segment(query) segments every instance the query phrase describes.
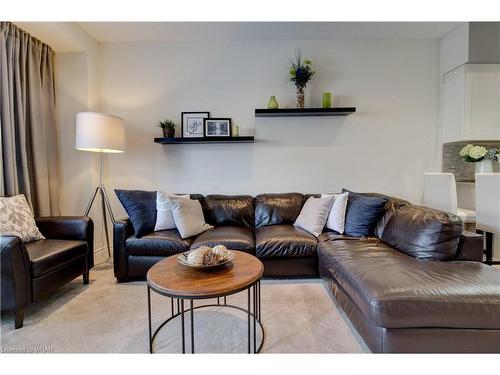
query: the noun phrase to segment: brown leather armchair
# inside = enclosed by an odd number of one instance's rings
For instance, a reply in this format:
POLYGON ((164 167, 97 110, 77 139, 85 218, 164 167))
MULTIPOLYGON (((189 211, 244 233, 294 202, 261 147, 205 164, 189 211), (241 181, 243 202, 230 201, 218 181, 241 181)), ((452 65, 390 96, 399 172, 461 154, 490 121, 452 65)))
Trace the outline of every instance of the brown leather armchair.
POLYGON ((2 311, 15 312, 15 329, 23 327, 24 308, 32 302, 37 301, 82 274, 84 285, 89 283, 89 270, 94 266, 93 251, 93 221, 88 217, 41 217, 35 219, 38 227, 46 239, 23 244, 19 237, 13 236, 0 236, 0 254, 1 276, 0 290, 2 311))

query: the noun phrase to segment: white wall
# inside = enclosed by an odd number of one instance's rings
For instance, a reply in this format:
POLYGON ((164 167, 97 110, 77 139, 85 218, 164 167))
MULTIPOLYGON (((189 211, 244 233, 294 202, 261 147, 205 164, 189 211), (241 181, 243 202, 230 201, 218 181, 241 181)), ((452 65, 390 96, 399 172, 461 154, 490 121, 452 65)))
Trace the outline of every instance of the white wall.
MULTIPOLYGON (((338 191, 343 187, 361 191, 379 191, 419 202, 422 194, 422 176, 425 171, 439 170, 440 166, 437 149, 439 73, 439 42, 427 40, 376 41, 350 40, 337 41, 200 43, 123 43, 103 44, 101 52, 102 110, 126 118, 127 153, 108 156, 108 185, 113 188, 161 189, 178 192, 223 193, 227 194, 295 191, 306 192, 338 191), (163 117, 179 120, 181 111, 194 111, 209 110, 212 116, 231 117, 240 127, 240 135, 256 133, 256 144, 210 145, 176 145, 164 146, 153 143, 153 138, 162 132, 154 125, 163 117), (288 57, 293 57, 296 47, 302 48, 306 57, 312 58, 317 74, 306 91, 306 106, 320 106, 322 91, 331 91, 336 94, 338 106, 357 106, 357 113, 346 117, 308 118, 254 118, 254 109, 265 107, 270 95, 276 95, 281 107, 293 107, 295 90, 287 81, 288 57)), ((113 203, 117 211, 124 212, 113 196, 113 203)))

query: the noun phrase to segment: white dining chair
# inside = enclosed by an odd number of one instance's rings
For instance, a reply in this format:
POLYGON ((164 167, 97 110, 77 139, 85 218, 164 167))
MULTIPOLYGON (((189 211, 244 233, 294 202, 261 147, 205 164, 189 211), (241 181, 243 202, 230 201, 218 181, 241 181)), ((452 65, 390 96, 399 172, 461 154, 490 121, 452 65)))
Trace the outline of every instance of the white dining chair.
POLYGON ((476 220, 476 215, 475 211, 458 207, 457 193, 457 189, 455 177, 453 173, 424 173, 424 193, 423 204, 428 207, 437 209, 454 214, 460 217, 464 224, 473 224, 476 220))
POLYGON ((486 240, 486 262, 492 265, 493 245, 493 239, 495 235, 500 237, 500 173, 481 173, 475 175, 475 193, 476 215, 476 229, 484 233, 486 240))

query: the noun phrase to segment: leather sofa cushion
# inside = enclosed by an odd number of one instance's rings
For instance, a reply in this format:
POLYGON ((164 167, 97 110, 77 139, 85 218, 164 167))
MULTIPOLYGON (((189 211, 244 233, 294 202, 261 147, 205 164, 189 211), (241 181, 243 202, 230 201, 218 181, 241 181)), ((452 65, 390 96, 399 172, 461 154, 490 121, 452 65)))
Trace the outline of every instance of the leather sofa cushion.
POLYGON ((462 232, 462 222, 458 216, 450 214, 440 211, 418 206, 409 205, 400 207, 394 213, 387 223, 384 230, 381 238, 384 243, 404 253, 414 257, 422 259, 445 260, 450 260, 454 258, 457 252, 460 236, 462 232))
POLYGON ((179 233, 175 228, 170 230, 166 230, 149 233, 140 238, 132 236, 126 239, 126 251, 127 255, 142 256, 164 256, 164 257, 180 253, 189 250, 191 244, 193 240, 192 238, 182 239, 179 233))
MULTIPOLYGON (((329 241, 329 240, 350 239, 354 239, 359 240, 359 237, 355 237, 344 234, 341 234, 333 230, 326 229, 323 233, 321 233, 318 237, 318 242, 329 241)), ((370 238, 374 239, 376 238, 372 237, 370 238)))
POLYGON ((287 224, 293 224, 298 216, 305 201, 304 199, 304 195, 299 193, 283 193, 281 194, 262 194, 255 197, 255 227, 258 228, 268 225, 287 224))
POLYGON ((403 254, 376 240, 331 240, 318 243, 318 253, 320 268, 329 270, 333 278, 359 308, 367 318, 379 326, 389 328, 433 327, 449 328, 500 329, 500 272, 479 262, 441 262, 420 260, 403 254))
POLYGON ((202 205, 206 221, 213 226, 228 225, 246 226, 253 229, 255 220, 254 199, 252 196, 244 195, 231 196, 221 195, 207 195, 202 201, 202 205))
POLYGON ((25 244, 31 265, 31 271, 32 277, 36 278, 48 273, 61 266, 70 262, 79 257, 87 257, 87 244, 85 241, 71 240, 43 239, 25 244))
POLYGON ((255 229, 255 236, 256 254, 258 258, 281 257, 316 257, 318 240, 311 234, 300 228, 289 225, 271 225, 255 229))
POLYGON ((191 245, 191 250, 203 246, 208 246, 213 247, 217 245, 224 245, 229 249, 243 251, 251 253, 254 253, 255 243, 253 229, 240 226, 218 226, 201 234, 195 238, 191 245))

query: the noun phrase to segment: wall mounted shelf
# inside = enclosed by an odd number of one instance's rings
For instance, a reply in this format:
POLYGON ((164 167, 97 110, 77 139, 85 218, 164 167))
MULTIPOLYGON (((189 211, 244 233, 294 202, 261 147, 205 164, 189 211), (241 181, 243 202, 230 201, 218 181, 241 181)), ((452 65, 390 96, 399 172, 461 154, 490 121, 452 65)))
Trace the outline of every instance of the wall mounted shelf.
POLYGON ((193 138, 154 138, 154 143, 165 144, 196 144, 229 143, 254 143, 254 136, 239 136, 237 137, 213 137, 205 138, 201 137, 193 138))
POLYGON ((333 108, 305 108, 301 109, 297 108, 269 109, 255 109, 255 117, 300 117, 323 116, 346 116, 357 111, 355 107, 335 107, 333 108))

